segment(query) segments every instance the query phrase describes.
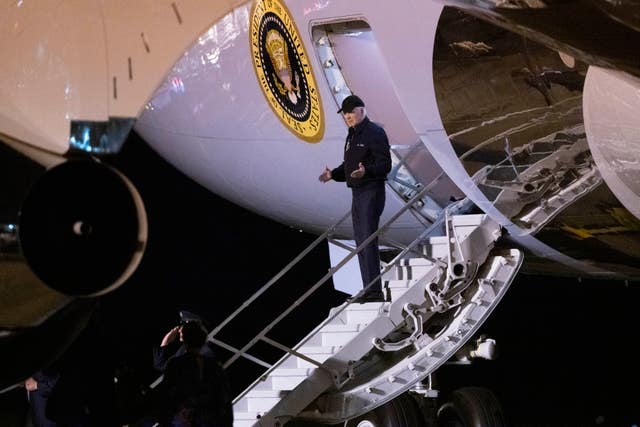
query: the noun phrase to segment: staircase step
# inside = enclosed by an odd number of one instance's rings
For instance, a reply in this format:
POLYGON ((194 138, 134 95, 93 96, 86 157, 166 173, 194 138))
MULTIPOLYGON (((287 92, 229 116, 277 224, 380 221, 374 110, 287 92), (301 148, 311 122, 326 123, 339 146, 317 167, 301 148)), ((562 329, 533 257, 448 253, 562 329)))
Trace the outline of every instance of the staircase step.
MULTIPOLYGON (((391 270, 395 273, 391 279, 401 280, 418 279, 432 269, 434 263, 425 258, 411 258, 401 260, 395 268, 391 270)), ((432 250, 428 249, 429 253, 432 250)))
POLYGON ((274 389, 272 383, 272 378, 268 377, 267 377, 262 381, 257 381, 253 386, 252 391, 270 391, 274 389))
POLYGON ((357 303, 354 303, 348 306, 345 310, 346 311, 368 311, 366 312, 372 311, 379 312, 382 307, 385 304, 381 302, 371 302, 369 303, 365 303, 361 304, 357 303))
POLYGON ((235 421, 238 420, 253 420, 255 423, 255 420, 259 419, 259 415, 262 415, 258 412, 246 412, 242 411, 244 412, 234 412, 234 427, 235 425, 235 421))
POLYGON ((338 349, 336 347, 326 346, 305 346, 298 347, 297 351, 307 356, 312 358, 316 355, 320 356, 326 354, 331 355, 335 353, 338 349))
POLYGON ((329 346, 337 346, 341 347, 351 341, 354 337, 358 335, 357 331, 352 332, 330 332, 322 334, 322 344, 329 346))
POLYGON ((272 378, 279 377, 302 376, 307 376, 311 374, 312 369, 302 368, 275 368, 268 376, 272 378))
MULTIPOLYGON (((328 346, 324 347, 320 346, 302 346, 297 351, 302 354, 320 363, 324 362, 330 357, 339 351, 340 347, 336 346, 328 346)), ((297 368, 312 368, 317 367, 303 359, 296 357, 297 361, 297 368)))
POLYGON ((234 416, 233 427, 251 427, 257 422, 259 413, 257 412, 234 412, 234 416))
POLYGON ((307 376, 289 376, 285 377, 274 377, 272 382, 274 389, 288 391, 292 390, 299 385, 302 381, 306 380, 307 376))
MULTIPOLYGON (((427 248, 430 246, 435 246, 448 245, 449 241, 448 237, 443 235, 444 236, 434 236, 429 238, 428 240, 428 244, 424 245, 423 248, 427 248)), ((414 258, 417 259, 421 259, 419 258, 414 258)))
POLYGON ((279 395, 275 397, 247 397, 247 410, 251 412, 255 411, 258 412, 265 412, 270 410, 274 406, 281 400, 281 396, 279 395))
POLYGON ((367 325, 380 314, 380 309, 381 305, 375 304, 375 306, 371 308, 370 304, 351 304, 342 314, 346 313, 347 323, 350 324, 367 325))
MULTIPOLYGON (((300 358, 296 358, 297 362, 296 367, 301 368, 314 368, 318 367, 318 366, 304 359, 300 358)), ((314 360, 320 364, 321 364, 328 359, 331 355, 332 354, 328 354, 326 356, 324 355, 320 355, 323 357, 316 356, 311 358, 314 360)))
POLYGON ((269 376, 271 383, 272 390, 282 390, 287 391, 291 390, 308 377, 314 369, 312 368, 277 368, 272 371, 269 376))
MULTIPOLYGON (((305 368, 314 368, 318 366, 302 358, 295 355, 291 354, 278 367, 290 369, 305 368)), ((308 355, 301 353, 305 356, 321 364, 323 362, 332 355, 331 353, 321 354, 308 355)))
POLYGON ((382 276, 382 281, 390 280, 395 279, 395 267, 394 267, 385 272, 382 276))
POLYGON ((431 267, 434 263, 428 259, 421 257, 417 257, 419 258, 406 258, 399 261, 397 265, 398 266, 402 267, 407 266, 416 266, 431 267))
POLYGON ((423 252, 425 256, 436 259, 444 259, 448 256, 449 244, 449 239, 445 236, 439 236, 435 237, 429 237, 429 244, 423 247, 423 252))
MULTIPOLYGON (((354 303, 356 304, 351 304, 341 311, 329 324, 332 325, 365 325, 369 323, 378 316, 383 305, 383 303, 368 303, 362 304, 354 303)), ((330 317, 338 310, 335 309, 330 312, 330 317)), ((340 306, 339 309, 345 306, 340 306)))
MULTIPOLYGON (((287 391, 277 390, 271 390, 267 391, 251 391, 242 399, 246 399, 246 404, 242 407, 250 414, 262 414, 272 409, 287 393, 287 391)), ((241 406, 237 407, 241 409, 241 406)))
MULTIPOLYGON (((339 347, 329 346, 325 347, 303 346, 296 351, 321 364, 338 351, 339 351, 339 347)), ((299 357, 294 357, 297 361, 297 368, 316 368, 317 366, 299 357)))
POLYGON ((320 333, 323 346, 342 346, 349 342, 354 337, 358 335, 359 332, 366 327, 358 324, 353 325, 327 325, 321 329, 320 333))
POLYGON ((391 288, 390 291, 391 300, 394 301, 398 300, 403 295, 406 293, 407 289, 408 288, 391 288))
POLYGON ((287 394, 279 390, 253 390, 248 392, 245 396, 245 398, 269 398, 276 397, 280 398, 285 394, 287 394))
POLYGON ((364 328, 358 324, 326 324, 320 331, 320 333, 342 333, 357 332, 364 328))
POLYGON ((234 411, 241 411, 246 414, 247 418, 253 416, 253 418, 248 418, 255 420, 257 415, 268 411, 284 397, 286 393, 280 390, 252 390, 244 396, 244 397, 234 404, 234 411))
POLYGON ((393 280, 388 282, 387 287, 390 289, 396 289, 398 290, 405 289, 405 290, 411 287, 416 283, 418 282, 418 279, 410 279, 408 280, 393 280))

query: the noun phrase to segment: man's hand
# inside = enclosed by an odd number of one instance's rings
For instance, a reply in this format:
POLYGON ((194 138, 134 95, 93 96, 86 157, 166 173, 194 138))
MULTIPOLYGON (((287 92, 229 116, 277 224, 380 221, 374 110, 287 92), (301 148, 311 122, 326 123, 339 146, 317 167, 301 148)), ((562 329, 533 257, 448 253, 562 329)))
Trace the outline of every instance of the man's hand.
POLYGON ((175 340, 178 336, 180 332, 181 326, 177 326, 173 328, 164 336, 160 346, 163 347, 168 345, 175 340))
POLYGON ((324 183, 332 179, 332 174, 330 169, 326 166, 325 165, 325 169, 319 177, 320 178, 318 178, 320 182, 324 183))
POLYGON ((353 178, 362 178, 365 174, 365 168, 363 164, 361 163, 359 163, 359 165, 358 169, 355 170, 349 175, 353 178))
POLYGON ((24 385, 27 391, 33 391, 37 390, 37 382, 33 377, 29 377, 29 378, 25 380, 24 385))

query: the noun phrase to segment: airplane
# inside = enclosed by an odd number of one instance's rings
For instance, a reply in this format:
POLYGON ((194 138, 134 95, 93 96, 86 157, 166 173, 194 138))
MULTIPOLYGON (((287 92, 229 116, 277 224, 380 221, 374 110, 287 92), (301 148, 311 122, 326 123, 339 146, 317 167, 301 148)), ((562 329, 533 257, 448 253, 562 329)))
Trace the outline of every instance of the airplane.
MULTIPOLYGON (((54 358, 80 331, 94 299, 124 285, 141 261, 148 233, 143 202, 128 178, 99 159, 117 155, 132 128, 172 165, 211 191, 247 209, 329 240, 333 266, 344 264, 340 257, 351 253, 348 191, 340 184, 319 185, 315 178, 327 164, 340 163, 347 126, 336 112, 345 96, 355 92, 365 100, 369 115, 387 130, 395 163, 388 180, 381 244, 404 265, 388 263, 384 277, 389 284, 420 275, 402 291, 389 289, 393 302, 382 320, 367 319, 382 335, 338 347, 352 358, 332 353, 311 374, 312 384, 322 384, 304 400, 283 389, 262 392, 273 405, 253 412, 246 407, 237 425, 273 425, 295 418, 324 422, 374 422, 382 406, 412 417, 416 414, 405 392, 469 344, 520 270, 551 275, 637 281, 639 217, 635 112, 640 68, 632 47, 639 34, 634 3, 436 1, 416 2, 237 0, 225 2, 112 1, 35 4, 21 0, 4 5, 0 43, 9 60, 0 65, 3 74, 0 131, 4 143, 43 166, 18 214, 5 217, 2 232, 3 270, 10 272, 3 284, 3 312, 8 313, 2 339, 13 351, 3 353, 3 361, 16 367, 3 375, 1 386, 8 387, 54 358), (15 360, 35 337, 50 337, 60 347, 37 360, 15 360), (465 317, 475 307, 477 319, 465 317)), ((350 275, 334 278, 336 287, 354 293, 361 284, 350 275)), ((298 347, 286 353, 314 365, 298 347)), ((249 389, 236 403, 248 405, 249 389)))

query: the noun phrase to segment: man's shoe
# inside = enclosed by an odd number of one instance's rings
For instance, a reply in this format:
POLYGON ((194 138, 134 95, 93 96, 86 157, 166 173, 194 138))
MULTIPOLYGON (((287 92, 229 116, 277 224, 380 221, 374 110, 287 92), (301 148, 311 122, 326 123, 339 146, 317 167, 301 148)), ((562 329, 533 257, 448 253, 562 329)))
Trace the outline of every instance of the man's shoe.
POLYGON ((351 303, 358 303, 360 304, 376 302, 387 302, 383 292, 379 291, 375 292, 376 291, 372 292, 366 293, 358 297, 353 297, 346 299, 351 303))

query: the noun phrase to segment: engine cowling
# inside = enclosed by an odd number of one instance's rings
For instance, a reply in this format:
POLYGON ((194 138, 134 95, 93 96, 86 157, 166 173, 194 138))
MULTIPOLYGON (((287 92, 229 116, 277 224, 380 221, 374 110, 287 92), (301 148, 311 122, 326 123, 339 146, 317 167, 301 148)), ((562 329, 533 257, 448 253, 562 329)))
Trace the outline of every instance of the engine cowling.
POLYGON ((114 290, 125 282, 139 264, 145 249, 147 236, 147 219, 141 197, 131 182, 122 174, 113 168, 97 161, 71 160, 51 168, 35 182, 23 203, 19 217, 19 240, 22 253, 33 273, 50 288, 69 296, 98 296, 114 290))

